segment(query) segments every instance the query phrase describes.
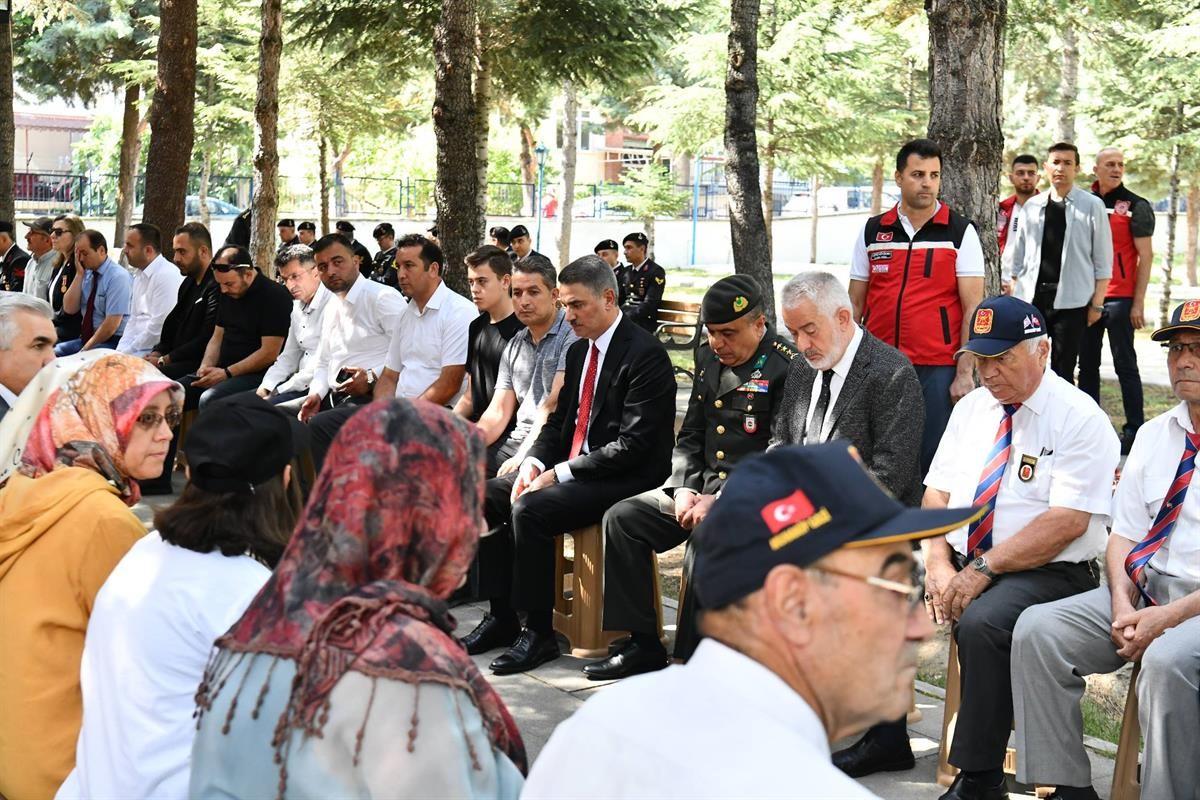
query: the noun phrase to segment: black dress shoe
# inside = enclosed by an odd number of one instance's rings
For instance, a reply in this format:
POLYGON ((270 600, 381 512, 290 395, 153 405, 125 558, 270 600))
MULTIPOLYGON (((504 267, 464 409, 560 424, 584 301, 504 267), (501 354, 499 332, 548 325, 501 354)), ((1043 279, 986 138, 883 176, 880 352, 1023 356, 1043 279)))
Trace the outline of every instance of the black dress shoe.
POLYGON ((1008 796, 1007 782, 1003 778, 997 786, 986 786, 965 773, 961 772, 957 776, 947 792, 942 795, 938 800, 1007 800, 1008 796))
POLYGON ((478 655, 502 647, 511 646, 520 634, 519 624, 514 620, 507 623, 490 614, 485 614, 482 620, 472 631, 461 638, 460 642, 470 655, 478 655))
POLYGON ((616 654, 626 647, 631 643, 632 638, 629 634, 615 639, 608 644, 608 655, 611 656, 616 654))
POLYGON ((834 753, 832 758, 835 766, 850 777, 858 778, 879 772, 894 771, 904 771, 914 768, 915 759, 906 737, 902 742, 881 742, 870 735, 866 735, 852 746, 834 753))
POLYGON ((668 656, 661 644, 656 647, 643 645, 631 640, 624 648, 604 660, 587 664, 583 667, 583 671, 591 680, 612 680, 664 669, 668 664, 668 656))
POLYGON ((547 635, 538 633, 528 628, 524 628, 510 649, 492 662, 489 667, 495 675, 503 675, 524 672, 559 657, 560 652, 557 640, 553 633, 547 635))

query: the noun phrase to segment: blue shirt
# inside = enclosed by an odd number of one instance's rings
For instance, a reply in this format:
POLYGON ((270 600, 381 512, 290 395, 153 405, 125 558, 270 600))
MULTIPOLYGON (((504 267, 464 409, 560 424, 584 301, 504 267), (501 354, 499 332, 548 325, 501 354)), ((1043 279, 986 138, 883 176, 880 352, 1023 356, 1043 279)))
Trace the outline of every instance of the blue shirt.
POLYGON ((114 335, 119 336, 123 334, 131 312, 132 278, 129 272, 110 258, 106 259, 97 270, 85 270, 80 300, 80 312, 85 313, 91 291, 92 281, 99 280, 93 313, 93 321, 94 329, 98 330, 106 317, 113 315, 122 315, 122 319, 114 335))

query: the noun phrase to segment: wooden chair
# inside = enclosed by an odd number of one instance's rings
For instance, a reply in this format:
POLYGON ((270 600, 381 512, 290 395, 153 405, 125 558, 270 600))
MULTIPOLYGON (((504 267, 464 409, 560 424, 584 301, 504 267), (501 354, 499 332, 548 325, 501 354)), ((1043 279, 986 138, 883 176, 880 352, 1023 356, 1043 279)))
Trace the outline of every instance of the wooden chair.
MULTIPOLYGON (((607 631, 603 629, 603 557, 604 537, 600 524, 596 524, 570 532, 559 538, 556 554, 555 604, 553 616, 555 629, 569 640, 571 655, 582 658, 599 658, 607 656, 609 643, 626 633, 621 631, 607 631), (566 542, 568 535, 572 541, 573 552, 569 558, 566 553, 566 542)), ((657 557, 652 554, 655 579, 654 594, 659 637, 663 636, 662 627, 663 617, 660 586, 657 577, 657 557)))
MULTIPOLYGON (((670 350, 686 350, 694 353, 701 341, 703 326, 701 318, 701 308, 699 303, 663 299, 660 303, 656 319, 655 336, 670 350)), ((676 366, 675 373, 684 375, 690 380, 695 379, 690 370, 676 366)))
MULTIPOLYGON (((948 762, 950 746, 957 720, 958 711, 961 703, 961 680, 956 641, 951 635, 947 669, 944 715, 943 719, 937 771, 937 783, 948 788, 959 771, 948 762)), ((1006 773, 1016 775, 1016 751, 1010 747, 1006 751, 1003 768, 1006 773)))
POLYGON ((1136 686, 1140 670, 1140 663, 1135 665, 1130 679, 1115 764, 1110 800, 1140 800, 1140 779, 1138 758, 1141 744, 1141 733, 1138 712, 1138 703, 1136 686))

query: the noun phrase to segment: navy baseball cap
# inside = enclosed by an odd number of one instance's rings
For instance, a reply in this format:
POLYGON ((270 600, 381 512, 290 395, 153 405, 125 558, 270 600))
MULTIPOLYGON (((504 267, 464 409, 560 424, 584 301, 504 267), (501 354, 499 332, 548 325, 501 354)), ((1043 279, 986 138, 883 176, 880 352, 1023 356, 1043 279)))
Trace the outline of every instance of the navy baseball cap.
POLYGON ((1001 295, 983 300, 973 313, 968 340, 957 353, 971 352, 984 357, 999 356, 1020 342, 1048 334, 1042 313, 1032 304, 1011 296, 1001 295))
POLYGON ((868 546, 929 538, 955 530, 983 515, 985 508, 918 509, 906 507, 888 494, 863 466, 845 440, 813 446, 783 446, 739 462, 710 511, 693 535, 695 587, 702 608, 720 608, 760 589, 769 571, 780 563, 806 567, 839 548, 868 546))
POLYGON ((1164 342, 1169 340, 1172 334, 1184 331, 1193 331, 1200 332, 1200 300, 1189 300, 1176 307, 1172 313, 1170 321, 1167 325, 1155 330, 1151 335, 1152 341, 1164 342))

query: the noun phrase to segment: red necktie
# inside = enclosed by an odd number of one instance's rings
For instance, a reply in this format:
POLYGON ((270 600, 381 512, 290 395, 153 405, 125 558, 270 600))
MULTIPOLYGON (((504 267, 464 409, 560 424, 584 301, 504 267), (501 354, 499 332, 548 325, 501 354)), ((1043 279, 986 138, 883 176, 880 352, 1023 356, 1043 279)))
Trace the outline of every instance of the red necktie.
POLYGON ((1180 514, 1194 472, 1197 451, 1200 446, 1200 434, 1185 433, 1185 448, 1174 479, 1157 514, 1154 523, 1143 540, 1134 547, 1126 557, 1125 568, 1130 578, 1148 605, 1158 605, 1156 599, 1151 596, 1145 586, 1144 571, 1147 564, 1168 539, 1180 514))
POLYGON ((81 322, 81 341, 85 344, 89 341, 95 331, 93 318, 99 281, 99 275, 98 271, 93 271, 91 285, 86 304, 85 313, 81 322))
POLYGON ((968 557, 974 558, 992 547, 992 532, 995 513, 995 500, 1011 453, 1012 431, 1012 417, 1022 404, 1005 404, 1003 408, 1005 415, 999 426, 993 448, 989 453, 975 495, 973 505, 986 506, 987 510, 983 517, 970 525, 967 548, 968 557))
POLYGON ((580 454, 584 443, 586 439, 597 375, 598 362, 600 353, 594 342, 591 347, 588 365, 584 380, 569 458, 574 458, 580 454))

